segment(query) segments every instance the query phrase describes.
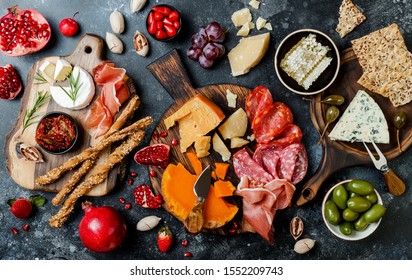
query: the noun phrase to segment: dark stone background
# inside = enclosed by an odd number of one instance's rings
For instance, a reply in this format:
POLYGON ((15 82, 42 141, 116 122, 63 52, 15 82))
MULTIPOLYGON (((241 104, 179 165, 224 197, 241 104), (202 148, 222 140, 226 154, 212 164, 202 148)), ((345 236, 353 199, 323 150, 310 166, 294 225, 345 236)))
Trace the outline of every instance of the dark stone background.
MULTIPOLYGON (((105 197, 91 198, 95 205, 111 205, 120 211, 127 220, 129 228, 127 239, 121 247, 112 253, 98 254, 88 251, 80 241, 77 228, 82 216, 79 204, 65 225, 59 230, 52 229, 48 223, 49 217, 58 210, 50 202, 54 194, 33 192, 17 186, 6 171, 4 155, 0 155, 0 259, 185 259, 184 252, 189 251, 193 254, 193 259, 412 259, 412 219, 410 214, 412 193, 408 190, 403 197, 394 197, 384 190, 384 181, 379 171, 371 167, 359 167, 349 168, 332 175, 314 203, 306 206, 279 211, 274 221, 276 244, 271 246, 257 234, 246 234, 225 237, 206 234, 188 236, 180 223, 163 209, 156 210, 144 209, 134 204, 131 210, 124 210, 118 199, 123 196, 127 201, 133 202, 132 187, 120 181, 114 191, 105 197), (328 231, 322 220, 320 208, 322 197, 327 188, 340 180, 353 177, 362 178, 371 181, 381 193, 388 211, 377 231, 367 239, 355 242, 344 241, 337 238, 328 231), (138 220, 149 215, 156 215, 162 218, 162 223, 169 225, 175 235, 175 242, 168 254, 160 253, 155 245, 157 230, 138 232, 134 229, 138 220), (42 194, 49 202, 27 221, 18 220, 11 215, 6 200, 15 197, 27 197, 34 194, 42 194), (305 221, 304 237, 316 239, 316 247, 306 255, 298 255, 293 250, 294 240, 289 233, 289 221, 297 214, 305 221), (21 228, 26 221, 32 226, 29 232, 20 231, 19 235, 12 235, 11 227, 21 228), (189 242, 189 247, 180 246, 180 242, 186 238, 189 242)), ((125 53, 118 55, 107 52, 106 58, 125 68, 135 83, 142 100, 142 105, 135 118, 151 115, 157 122, 173 100, 146 69, 147 65, 174 48, 179 50, 195 87, 216 83, 235 83, 250 87, 261 85, 267 86, 277 100, 284 102, 291 107, 298 125, 302 128, 310 165, 305 182, 315 173, 321 159, 321 147, 316 144, 319 136, 310 121, 309 104, 283 87, 276 77, 273 64, 275 50, 281 39, 294 30, 304 28, 315 28, 329 34, 342 51, 350 46, 350 41, 395 22, 399 24, 408 46, 412 44, 412 2, 405 0, 354 1, 365 11, 368 20, 342 40, 335 31, 340 1, 310 0, 264 0, 259 10, 252 10, 254 20, 261 16, 269 20, 273 26, 269 51, 261 63, 247 75, 235 78, 231 76, 228 58, 221 60, 212 70, 204 70, 196 63, 187 59, 184 54, 190 45, 190 37, 201 26, 213 21, 219 21, 225 29, 229 29, 226 46, 229 50, 236 45, 239 39, 230 18, 233 12, 246 6, 249 0, 205 1, 198 0, 188 1, 150 1, 141 12, 132 14, 129 8, 129 1, 108 0, 70 1, 27 0, 23 1, 0 1, 0 10, 5 13, 7 7, 17 3, 23 8, 32 8, 40 11, 49 21, 52 27, 52 39, 46 48, 39 53, 13 59, 0 54, 0 65, 13 64, 24 79, 33 63, 44 57, 56 55, 64 56, 71 53, 80 37, 86 33, 93 33, 104 37, 106 31, 110 31, 109 15, 116 8, 124 14, 126 21, 126 32, 120 36, 125 44, 125 53), (145 32, 145 16, 155 3, 167 3, 177 7, 184 20, 184 29, 177 40, 165 44, 150 39, 150 53, 145 59, 134 53, 132 39, 136 29, 145 32), (62 18, 71 17, 76 11, 80 12, 76 17, 81 27, 79 34, 73 38, 66 38, 59 33, 58 24, 62 18)), ((12 128, 18 115, 21 97, 12 101, 0 100, 0 146, 4 146, 5 136, 12 128)), ((389 164, 410 186, 412 182, 409 172, 412 167, 410 149, 389 164)), ((135 185, 149 182, 146 168, 135 164, 130 156, 128 169, 139 174, 135 185)), ((252 35, 263 31, 252 30, 252 35)), ((142 145, 148 145, 147 137, 142 145)))

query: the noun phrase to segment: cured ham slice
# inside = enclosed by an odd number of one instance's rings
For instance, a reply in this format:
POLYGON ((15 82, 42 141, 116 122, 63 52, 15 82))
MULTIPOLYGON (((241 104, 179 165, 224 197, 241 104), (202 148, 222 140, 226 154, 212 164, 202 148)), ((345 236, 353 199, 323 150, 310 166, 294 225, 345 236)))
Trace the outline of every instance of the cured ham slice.
POLYGON ((247 224, 249 224, 253 229, 255 231, 271 244, 274 244, 274 232, 273 221, 275 217, 276 211, 288 207, 291 203, 295 188, 293 185, 285 180, 275 179, 261 187, 257 187, 250 185, 247 176, 244 176, 234 194, 243 197, 243 217, 247 224))
POLYGON ((110 128, 113 122, 113 119, 118 112, 122 104, 130 97, 130 93, 126 84, 125 83, 126 70, 122 68, 116 68, 114 63, 104 61, 93 69, 93 74, 95 82, 101 87, 101 94, 93 103, 86 117, 85 127, 90 135, 96 138, 105 134, 110 128))

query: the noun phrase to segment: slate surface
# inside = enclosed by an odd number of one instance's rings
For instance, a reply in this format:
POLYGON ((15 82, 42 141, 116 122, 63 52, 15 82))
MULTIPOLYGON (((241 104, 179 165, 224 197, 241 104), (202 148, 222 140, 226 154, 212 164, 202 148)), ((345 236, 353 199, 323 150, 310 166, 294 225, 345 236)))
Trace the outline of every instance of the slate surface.
MULTIPOLYGON (((188 236, 180 223, 164 210, 143 209, 133 203, 132 186, 120 181, 115 190, 105 197, 89 199, 97 205, 110 205, 119 210, 126 219, 129 227, 127 239, 121 247, 112 253, 98 254, 88 251, 80 241, 77 228, 83 214, 78 204, 73 214, 63 228, 56 230, 49 227, 48 218, 58 210, 50 202, 54 194, 32 192, 17 186, 9 176, 5 166, 4 154, 0 154, 0 259, 185 259, 184 252, 190 251, 196 259, 412 259, 412 223, 411 208, 412 194, 409 189, 403 197, 393 197, 384 190, 384 181, 379 171, 371 167, 356 167, 347 169, 333 175, 325 184, 317 199, 311 205, 279 211, 274 221, 276 244, 270 247, 260 236, 251 233, 226 237, 204 234, 188 236), (333 236, 323 224, 320 208, 322 197, 328 187, 341 180, 353 177, 362 178, 373 183, 381 193, 388 210, 378 230, 367 239, 355 242, 343 241, 333 236), (147 215, 156 215, 162 218, 162 224, 168 224, 175 234, 175 243, 168 254, 158 252, 155 243, 157 230, 142 233, 135 230, 136 222, 147 215), (49 202, 26 221, 18 220, 11 215, 6 200, 15 197, 27 197, 34 194, 42 194, 49 202), (304 220, 306 228, 303 236, 317 240, 315 248, 306 255, 297 255, 293 250, 294 240, 289 233, 289 222, 297 214, 304 220), (10 230, 13 226, 19 229, 27 222, 31 227, 29 232, 21 230, 18 235, 13 235, 10 230), (130 210, 125 210, 118 200, 121 196, 134 205, 130 210), (188 240, 189 244, 186 248, 180 244, 182 240, 188 240)), ((310 120, 308 103, 299 96, 287 91, 276 78, 273 63, 274 52, 281 39, 294 30, 304 28, 315 28, 329 34, 341 50, 350 47, 350 40, 354 39, 395 22, 399 24, 408 46, 412 45, 412 2, 405 0, 354 1, 365 11, 368 20, 342 40, 335 31, 340 1, 308 0, 265 0, 259 10, 252 10, 254 19, 261 15, 273 24, 272 38, 269 51, 261 63, 247 75, 235 78, 231 76, 229 62, 225 57, 212 70, 204 70, 196 63, 187 59, 184 54, 190 45, 190 37, 201 26, 213 21, 219 21, 225 29, 229 29, 226 46, 229 50, 237 44, 236 30, 230 20, 230 15, 235 11, 246 6, 249 0, 203 1, 157 1, 149 0, 147 5, 141 12, 132 14, 128 5, 129 1, 107 0, 80 1, 44 0, 26 1, 0 1, 0 9, 3 15, 8 6, 17 3, 23 8, 33 8, 39 10, 49 21, 52 27, 52 39, 47 47, 39 53, 13 59, 0 54, 0 65, 13 64, 24 80, 32 63, 44 57, 55 55, 67 55, 72 51, 82 34, 93 33, 104 37, 106 31, 110 31, 109 15, 116 8, 124 14, 126 21, 126 32, 120 37, 125 44, 125 54, 117 55, 107 52, 106 58, 125 68, 134 81, 142 100, 142 105, 135 118, 151 115, 157 122, 173 100, 146 69, 146 65, 176 47, 181 54, 195 87, 215 83, 235 83, 250 87, 261 85, 267 86, 277 100, 284 102, 291 107, 298 125, 302 128, 310 165, 305 181, 316 172, 321 156, 321 148, 316 143, 319 137, 310 120), (157 3, 167 3, 176 7, 182 13, 184 30, 176 41, 161 43, 150 40, 150 53, 145 59, 134 53, 132 39, 136 30, 145 31, 145 19, 150 7, 157 3), (79 34, 73 38, 66 38, 59 33, 58 24, 62 18, 70 17, 77 11, 81 12, 76 17, 81 27, 79 34)), ((0 100, 0 147, 4 146, 5 136, 12 128, 19 111, 20 97, 12 101, 0 100)), ((411 186, 412 150, 410 149, 391 163, 393 169, 411 186)), ((149 182, 147 168, 134 164, 130 156, 128 170, 139 174, 133 185, 149 182)), ((149 143, 147 137, 142 145, 149 143)), ((254 29, 252 34, 261 33, 254 29)))

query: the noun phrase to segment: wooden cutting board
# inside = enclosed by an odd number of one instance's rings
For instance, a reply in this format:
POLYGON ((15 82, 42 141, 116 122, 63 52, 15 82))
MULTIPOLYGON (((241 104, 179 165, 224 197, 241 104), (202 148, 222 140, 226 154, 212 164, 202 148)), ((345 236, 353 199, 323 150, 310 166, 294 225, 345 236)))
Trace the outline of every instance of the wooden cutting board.
MULTIPOLYGON (((75 119, 79 125, 80 129, 79 138, 75 148, 67 153, 60 155, 52 155, 42 150, 35 142, 35 132, 37 123, 30 126, 22 133, 22 123, 24 115, 26 109, 31 108, 34 102, 35 96, 38 91, 49 91, 49 83, 38 84, 34 78, 42 62, 48 60, 55 63, 59 57, 55 56, 44 58, 35 63, 30 70, 26 81, 26 85, 21 103, 20 113, 12 131, 7 135, 4 150, 6 162, 6 166, 13 180, 20 186, 28 189, 35 190, 53 192, 59 191, 64 184, 70 177, 73 172, 68 172, 59 180, 52 184, 44 186, 39 186, 34 183, 35 178, 46 173, 49 170, 60 165, 70 158, 94 143, 96 139, 90 137, 82 127, 87 111, 91 108, 89 106, 81 110, 74 111, 61 107, 55 103, 51 97, 47 100, 49 101, 38 110, 39 117, 36 118, 37 122, 46 112, 58 111, 67 113, 75 119), (16 145, 19 141, 30 145, 35 146, 42 152, 45 162, 35 164, 24 159, 16 151, 16 145)), ((73 52, 69 56, 62 57, 73 65, 78 65, 90 73, 92 73, 92 69, 103 61, 104 42, 102 38, 96 35, 86 34, 79 41, 73 52)), ((114 188, 118 177, 120 173, 121 167, 117 166, 110 173, 107 180, 96 186, 88 195, 93 196, 99 196, 104 195, 114 188)), ((111 151, 110 147, 103 151, 96 165, 105 160, 111 151)), ((128 78, 127 84, 132 95, 137 94, 132 80, 128 78)), ((95 100, 100 94, 100 88, 96 86, 95 100)))
MULTIPOLYGON (((244 108, 244 102, 248 94, 250 93, 250 89, 242 86, 231 84, 221 84, 209 85, 199 88, 193 88, 186 70, 177 51, 173 50, 148 66, 148 70, 152 73, 175 101, 175 102, 165 113, 153 132, 157 134, 167 131, 168 135, 162 139, 162 137, 157 141, 152 138, 151 144, 158 143, 168 143, 171 147, 171 155, 172 163, 182 163, 193 175, 195 173, 186 155, 180 152, 179 146, 172 146, 170 142, 174 139, 180 139, 177 125, 166 131, 164 123, 164 119, 176 112, 186 101, 198 94, 202 94, 211 100, 222 109, 227 117, 239 108, 244 108), (229 90, 238 96, 237 99, 236 108, 227 107, 226 90, 229 90)), ((223 162, 221 156, 210 148, 210 155, 201 159, 203 168, 210 164, 213 171, 215 167, 214 163, 219 162, 223 162)), ((148 171, 153 170, 157 173, 157 177, 151 177, 151 183, 156 193, 161 193, 161 180, 164 169, 150 167, 148 171)), ((239 180, 236 175, 231 164, 226 179, 236 185, 239 180)), ((225 235, 229 234, 229 230, 232 225, 230 223, 223 227, 212 231, 213 233, 225 235)), ((233 199, 228 201, 234 203, 241 207, 240 200, 233 199)), ((232 221, 241 221, 240 212, 232 221)), ((189 147, 188 151, 195 152, 193 147, 189 147)), ((225 144, 229 147, 229 141, 225 144)), ((236 232, 241 232, 241 228, 236 232)), ((232 150, 232 154, 236 151, 232 150)))
MULTIPOLYGON (((390 139, 390 144, 378 144, 378 146, 388 160, 388 162, 402 154, 398 150, 396 138, 396 130, 392 123, 392 118, 398 110, 404 111, 407 115, 408 121, 404 127, 400 130, 400 139, 404 152, 412 145, 412 123, 411 121, 412 103, 395 108, 388 99, 377 94, 367 90, 357 83, 362 74, 362 69, 358 62, 354 52, 351 48, 342 52, 341 57, 341 66, 339 74, 336 81, 331 87, 321 94, 317 95, 314 99, 318 101, 331 94, 339 94, 345 97, 345 103, 338 107, 342 115, 350 102, 359 90, 364 90, 378 103, 386 118, 389 127, 390 139)), ((313 200, 324 182, 331 175, 338 171, 351 166, 373 164, 362 143, 354 143, 330 140, 327 135, 333 128, 336 122, 328 126, 327 132, 322 143, 322 158, 318 169, 314 175, 302 188, 296 201, 296 205, 300 206, 313 200)), ((311 120, 320 134, 326 126, 325 117, 325 113, 329 106, 325 104, 312 102, 310 108, 311 120)), ((370 145, 372 152, 374 148, 370 145)))

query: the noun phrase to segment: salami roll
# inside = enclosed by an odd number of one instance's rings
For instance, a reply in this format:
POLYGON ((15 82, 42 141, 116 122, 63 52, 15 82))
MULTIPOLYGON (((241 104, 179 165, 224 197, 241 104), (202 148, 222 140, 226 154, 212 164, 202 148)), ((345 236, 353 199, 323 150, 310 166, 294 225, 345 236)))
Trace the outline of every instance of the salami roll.
POLYGON ((243 176, 247 176, 249 180, 261 183, 266 183, 271 181, 274 179, 272 175, 265 171, 263 167, 256 163, 250 156, 246 149, 241 149, 232 156, 234 170, 236 174, 241 179, 243 176))
POLYGON ((288 146, 280 152, 280 159, 277 172, 280 178, 284 179, 290 182, 295 185, 301 181, 305 176, 307 171, 308 165, 308 161, 306 149, 303 145, 299 143, 295 143, 288 146))
POLYGON ((275 102, 262 111, 257 115, 255 117, 252 124, 252 129, 254 133, 255 138, 258 143, 269 143, 280 135, 287 126, 289 124, 293 123, 293 114, 288 106, 281 102, 275 102))
POLYGON ((269 106, 273 103, 273 99, 271 94, 270 92, 266 87, 262 86, 257 86, 259 87, 254 88, 251 92, 247 97, 245 101, 245 110, 248 117, 250 123, 252 123, 256 115, 269 106))

